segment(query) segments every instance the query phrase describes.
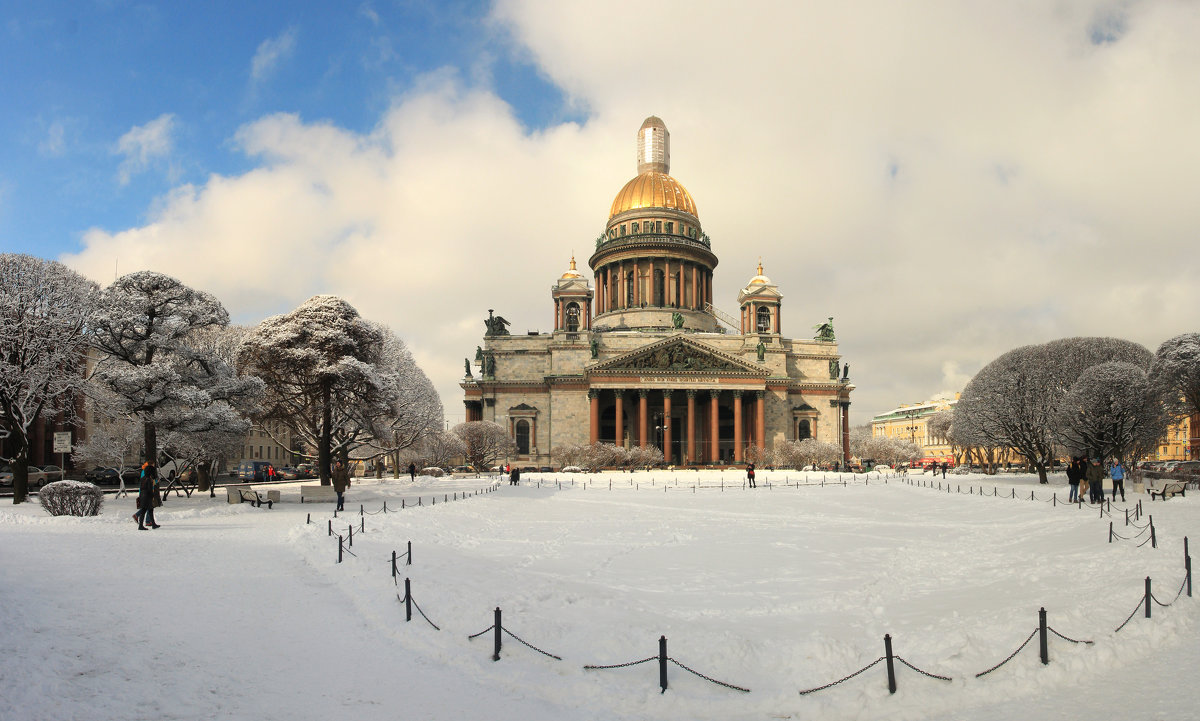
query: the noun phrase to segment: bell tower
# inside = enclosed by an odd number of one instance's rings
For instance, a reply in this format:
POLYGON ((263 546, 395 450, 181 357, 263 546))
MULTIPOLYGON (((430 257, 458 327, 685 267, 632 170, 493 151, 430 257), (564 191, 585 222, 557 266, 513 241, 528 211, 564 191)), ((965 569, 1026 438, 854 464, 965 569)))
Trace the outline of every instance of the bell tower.
POLYGON ((592 301, 593 293, 584 275, 577 271, 575 258, 572 256, 569 269, 564 273, 552 288, 552 297, 554 301, 554 332, 576 333, 591 330, 592 301))
POLYGON ((780 314, 782 295, 775 284, 763 274, 761 260, 757 268, 757 273, 739 293, 738 298, 740 309, 740 331, 742 335, 781 335, 781 323, 780 314))

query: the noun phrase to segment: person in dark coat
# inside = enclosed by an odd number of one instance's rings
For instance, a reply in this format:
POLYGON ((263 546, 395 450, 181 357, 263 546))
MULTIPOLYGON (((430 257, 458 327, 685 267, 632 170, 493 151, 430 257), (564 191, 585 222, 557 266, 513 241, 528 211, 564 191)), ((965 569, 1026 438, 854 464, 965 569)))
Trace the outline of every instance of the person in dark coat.
POLYGON ((750 488, 756 488, 755 477, 755 467, 754 463, 749 463, 747 467, 747 477, 748 483, 750 488))
POLYGON ((1096 503, 1103 503, 1103 488, 1102 481, 1106 474, 1098 458, 1092 458, 1090 463, 1087 468, 1086 475, 1089 485, 1089 494, 1091 502, 1096 503))
POLYGON ((520 470, 515 467, 511 469, 509 477, 510 479, 510 485, 519 485, 520 470))
POLYGON ((336 511, 340 511, 344 510, 344 494, 350 483, 349 471, 345 464, 339 459, 336 463, 332 471, 332 481, 337 497, 336 511))
POLYGON ((1076 503, 1079 499, 1079 486, 1082 476, 1082 472, 1080 467, 1081 461, 1077 458, 1071 461, 1066 470, 1067 478, 1070 488, 1069 503, 1076 503))
POLYGON ((410 475, 410 482, 415 482, 416 468, 414 463, 410 463, 408 466, 408 471, 410 475))
POLYGON ((157 468, 151 463, 145 463, 142 468, 138 498, 139 509, 134 516, 138 523, 138 530, 147 530, 161 527, 156 522, 154 516, 155 489, 157 468))
MULTIPOLYGON (((941 471, 942 478, 945 480, 948 467, 948 462, 942 462, 940 467, 941 471)), ((936 467, 935 470, 936 472, 936 467)))

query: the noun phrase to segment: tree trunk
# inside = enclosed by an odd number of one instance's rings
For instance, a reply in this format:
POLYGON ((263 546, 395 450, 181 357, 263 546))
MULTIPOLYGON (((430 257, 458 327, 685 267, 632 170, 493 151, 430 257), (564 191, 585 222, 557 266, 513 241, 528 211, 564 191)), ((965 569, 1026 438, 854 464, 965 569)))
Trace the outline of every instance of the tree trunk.
POLYGON ((321 433, 318 446, 318 461, 320 481, 321 485, 331 485, 332 407, 332 391, 330 382, 326 381, 323 385, 322 394, 322 422, 321 433))
POLYGON ((203 463, 198 463, 195 470, 197 474, 197 490, 201 492, 210 491, 210 479, 207 464, 203 463))
POLYGON ((21 448, 13 460, 11 466, 13 477, 13 504, 16 505, 25 502, 28 496, 28 448, 21 448))
POLYGON ((144 421, 144 445, 145 461, 153 463, 157 469, 157 449, 156 428, 155 423, 151 420, 144 421))
POLYGON ((1044 464, 1040 461, 1036 464, 1036 468, 1038 475, 1040 485, 1041 484, 1048 484, 1048 479, 1047 470, 1044 464))
POLYGON ((398 449, 392 453, 393 467, 393 479, 399 479, 400 475, 400 453, 398 449))

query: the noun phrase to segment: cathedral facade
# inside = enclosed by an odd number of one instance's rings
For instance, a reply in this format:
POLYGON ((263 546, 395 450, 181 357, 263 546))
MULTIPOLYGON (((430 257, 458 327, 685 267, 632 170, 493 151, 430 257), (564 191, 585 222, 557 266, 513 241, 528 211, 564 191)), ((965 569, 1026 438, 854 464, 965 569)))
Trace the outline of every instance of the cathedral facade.
POLYGON ((779 442, 813 438, 842 445, 844 462, 848 461, 849 366, 843 369, 831 320, 820 325, 811 341, 782 336, 782 293, 759 268, 738 294, 739 318, 724 315, 713 305, 713 274, 718 262, 709 237, 703 231, 694 199, 670 172, 670 135, 660 118, 649 117, 637 133, 637 175, 617 193, 591 259, 592 281, 576 269, 576 259, 551 288, 554 332, 510 335, 505 319, 489 314, 484 337, 462 381, 467 421, 490 420, 507 428, 517 447, 516 461, 553 466, 555 447, 601 442, 659 447, 668 466, 743 463, 751 446, 769 450, 779 442))

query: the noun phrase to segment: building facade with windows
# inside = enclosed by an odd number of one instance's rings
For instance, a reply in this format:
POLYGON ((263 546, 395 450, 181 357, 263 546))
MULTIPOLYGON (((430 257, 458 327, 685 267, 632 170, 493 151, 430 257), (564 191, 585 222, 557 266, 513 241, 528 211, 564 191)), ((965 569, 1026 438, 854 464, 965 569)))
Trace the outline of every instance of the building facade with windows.
POLYGON ((932 416, 943 411, 952 410, 958 399, 959 393, 952 398, 937 398, 914 404, 903 405, 873 417, 871 423, 872 436, 895 438, 909 441, 922 448, 922 455, 914 461, 915 465, 925 465, 946 463, 952 466, 957 463, 949 439, 933 434, 927 423, 932 416))
POLYGON ((467 421, 488 420, 507 428, 518 449, 517 459, 550 466, 556 446, 602 442, 659 447, 669 465, 696 465, 743 462, 750 447, 769 448, 781 441, 812 437, 839 443, 848 458, 848 410, 853 386, 841 361, 831 317, 810 340, 783 336, 781 291, 763 272, 762 263, 737 296, 738 318, 722 313, 714 306, 713 277, 718 261, 711 239, 703 232, 696 203, 684 186, 670 175, 670 139, 664 122, 651 116, 637 132, 637 175, 617 192, 590 260, 591 280, 577 269, 575 259, 551 287, 553 331, 509 335, 508 321, 489 312, 484 337, 462 382, 467 421))

